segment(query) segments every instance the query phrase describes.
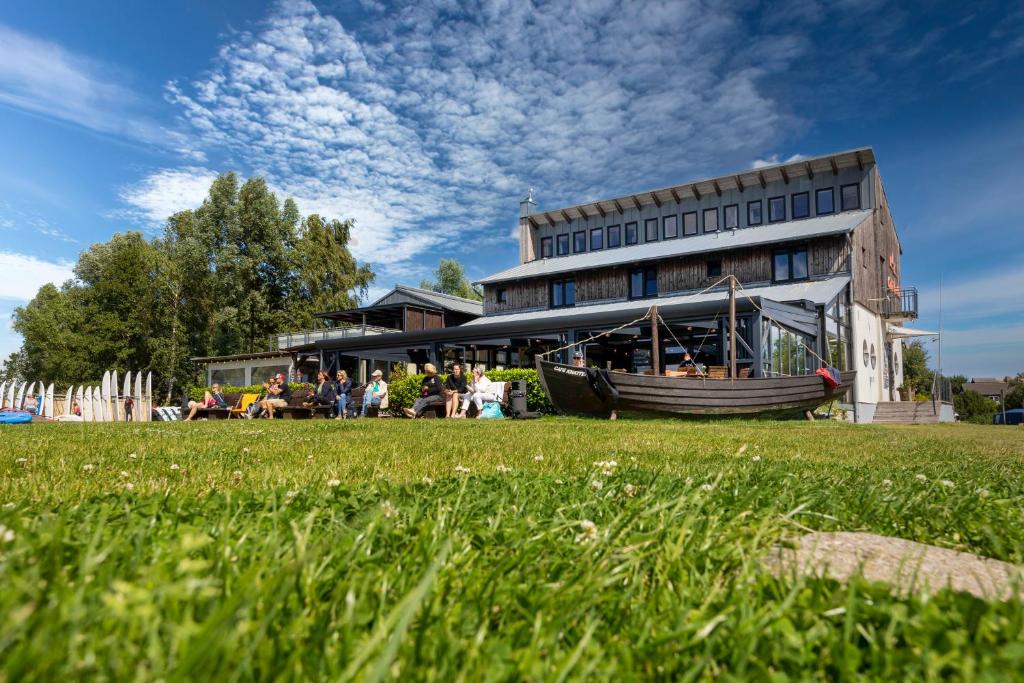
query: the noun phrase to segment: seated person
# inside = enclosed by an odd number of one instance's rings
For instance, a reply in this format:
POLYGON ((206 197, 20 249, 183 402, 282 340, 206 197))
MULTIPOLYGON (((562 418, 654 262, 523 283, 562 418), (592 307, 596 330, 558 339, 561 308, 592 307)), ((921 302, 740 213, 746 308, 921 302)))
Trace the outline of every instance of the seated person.
POLYGON ((473 369, 473 380, 469 387, 469 391, 464 397, 461 412, 453 416, 463 418, 467 417, 468 408, 471 401, 476 405, 478 417, 483 407, 483 403, 489 401, 497 401, 498 399, 491 391, 492 384, 491 380, 484 375, 482 369, 478 367, 473 369))
POLYGON ((444 383, 444 395, 446 398, 446 417, 453 417, 458 411, 459 402, 468 391, 468 386, 466 377, 461 364, 454 364, 444 383))
POLYGON ((351 408, 351 402, 352 382, 349 378, 346 371, 342 369, 337 371, 335 385, 336 398, 335 419, 344 419, 348 417, 348 413, 351 408))
POLYGON ((443 389, 442 383, 437 374, 436 366, 428 362, 425 366, 425 371, 426 375, 421 383, 420 390, 421 396, 414 403, 412 407, 403 409, 404 414, 408 417, 413 418, 420 417, 429 406, 445 402, 445 398, 442 393, 443 389))
POLYGON ((366 387, 364 391, 361 414, 364 418, 368 415, 368 411, 371 406, 380 406, 383 400, 387 397, 388 391, 387 383, 382 380, 383 372, 378 369, 371 374, 372 380, 366 387))
POLYGON ((330 380, 328 371, 320 370, 317 375, 317 382, 314 393, 307 401, 303 402, 303 407, 310 407, 323 405, 334 406, 337 400, 334 382, 330 380))
POLYGON ((283 373, 279 373, 274 379, 272 383, 267 386, 267 398, 261 402, 261 406, 269 418, 274 418, 274 408, 286 408, 291 397, 291 391, 283 373))
POLYGON ((572 365, 576 367, 585 367, 585 364, 582 353, 578 352, 574 353, 572 361, 572 365))
POLYGON ((82 415, 82 411, 80 406, 77 400, 73 400, 71 410, 72 414, 80 417, 82 415))
POLYGON ((221 408, 226 408, 227 404, 221 392, 219 384, 213 384, 210 391, 204 392, 204 398, 200 401, 188 401, 189 414, 184 421, 188 421, 193 419, 200 408, 210 408, 214 407, 221 408))
POLYGON ((23 405, 23 410, 30 413, 35 414, 38 412, 39 404, 34 394, 30 393, 25 399, 23 405))

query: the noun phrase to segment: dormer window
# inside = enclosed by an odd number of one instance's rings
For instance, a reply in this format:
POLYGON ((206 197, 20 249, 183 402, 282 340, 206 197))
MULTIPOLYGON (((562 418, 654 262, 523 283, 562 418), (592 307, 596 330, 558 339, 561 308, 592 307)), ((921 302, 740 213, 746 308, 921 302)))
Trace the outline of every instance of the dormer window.
POLYGON ((739 204, 734 204, 730 205, 726 205, 723 209, 723 220, 724 228, 728 230, 733 230, 739 228, 739 216, 738 212, 739 208, 739 204))
POLYGON ((569 254, 569 234, 561 234, 557 236, 557 254, 560 256, 564 256, 569 254))
POLYGON ((541 239, 541 258, 551 258, 553 254, 553 238, 549 236, 541 239))
POLYGON ((573 234, 573 253, 582 253, 586 251, 586 231, 578 231, 573 234))
POLYGON ((794 193, 791 197, 791 211, 793 219, 799 219, 806 218, 810 215, 809 200, 809 192, 794 193))

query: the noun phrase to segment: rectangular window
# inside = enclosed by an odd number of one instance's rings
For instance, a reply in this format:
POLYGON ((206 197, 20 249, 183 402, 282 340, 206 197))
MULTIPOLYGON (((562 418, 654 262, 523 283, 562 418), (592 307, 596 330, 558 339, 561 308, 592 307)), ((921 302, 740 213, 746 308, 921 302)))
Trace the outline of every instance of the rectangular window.
POLYGON ((713 232, 717 232, 719 228, 718 219, 718 212, 717 208, 704 209, 703 215, 704 231, 706 233, 713 232))
POLYGON ((638 226, 636 222, 625 223, 625 245, 635 245, 638 241, 638 226))
POLYGON ((645 220, 645 241, 648 242, 658 241, 658 219, 649 219, 645 220))
POLYGON ((825 188, 816 190, 815 196, 816 206, 816 215, 825 215, 834 213, 835 208, 834 201, 834 193, 833 188, 825 188))
POLYGON ((738 204, 734 204, 730 205, 726 205, 723 210, 724 224, 725 229, 733 230, 739 228, 738 204))
POLYGON ((541 239, 541 258, 548 258, 552 257, 553 246, 553 242, 552 237, 548 236, 541 239))
POLYGON ((841 186, 841 210, 845 211, 850 210, 861 209, 859 188, 859 184, 850 184, 841 186))
POLYGON ((508 304, 507 288, 496 288, 495 293, 495 299, 497 304, 508 304))
POLYGON ((595 228, 590 231, 590 250, 594 251, 603 249, 604 243, 604 232, 602 228, 595 228))
POLYGON ((748 226, 759 225, 763 223, 762 206, 761 200, 749 201, 747 206, 748 212, 748 226))
POLYGON ((678 237, 677 215, 672 215, 663 217, 662 222, 662 233, 664 239, 672 239, 678 237))
POLYGON ((716 278, 722 276, 722 264, 721 260, 712 260, 706 262, 706 274, 707 278, 716 278))
POLYGON ((791 196, 791 214, 793 219, 807 218, 810 214, 809 201, 809 192, 796 193, 791 196))
POLYGON ((619 225, 615 225, 607 227, 607 248, 616 248, 621 246, 621 229, 619 225))
POLYGON ((657 273, 656 268, 652 267, 633 269, 630 274, 630 298, 635 299, 653 297, 657 296, 657 273))
POLYGON ((697 234, 697 212, 689 212, 683 214, 683 232, 684 236, 694 235, 697 234))
POLYGON ((773 282, 782 282, 808 279, 808 265, 806 248, 801 247, 791 249, 775 251, 773 261, 773 282))
POLYGON ((563 279, 551 281, 550 292, 550 307, 555 308, 574 306, 575 302, 574 279, 563 279))
POLYGON ((569 254, 569 234, 561 234, 557 236, 557 254, 560 256, 564 256, 569 254))
POLYGON ((769 223, 780 222, 786 220, 786 213, 785 196, 780 196, 772 198, 768 199, 769 217, 769 223))
POLYGON ((586 231, 578 231, 573 234, 573 253, 581 253, 586 251, 586 231))

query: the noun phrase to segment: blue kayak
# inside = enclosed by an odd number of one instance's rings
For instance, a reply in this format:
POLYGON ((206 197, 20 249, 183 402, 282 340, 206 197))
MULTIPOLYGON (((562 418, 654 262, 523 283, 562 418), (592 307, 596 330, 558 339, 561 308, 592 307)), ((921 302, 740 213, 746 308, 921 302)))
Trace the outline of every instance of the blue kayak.
POLYGON ((32 420, 32 414, 26 411, 21 411, 5 410, 0 412, 0 424, 17 424, 30 423, 32 420))

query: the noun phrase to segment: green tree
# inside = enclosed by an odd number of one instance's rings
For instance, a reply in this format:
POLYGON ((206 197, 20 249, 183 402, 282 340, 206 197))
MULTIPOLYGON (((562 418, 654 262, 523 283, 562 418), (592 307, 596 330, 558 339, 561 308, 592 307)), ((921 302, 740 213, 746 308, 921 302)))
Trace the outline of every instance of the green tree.
POLYGON ((483 296, 468 280, 460 263, 454 259, 441 259, 437 268, 434 273, 435 280, 422 280, 420 287, 432 291, 448 294, 482 302, 483 296))
POLYGON ((993 417, 999 409, 999 405, 990 399, 970 390, 966 390, 954 396, 954 407, 961 420, 981 424, 990 424, 993 417))
POLYGON ((1020 373, 1014 378, 1010 380, 1010 387, 1004 398, 1005 406, 1007 410, 1018 408, 1024 408, 1024 373, 1020 373))
POLYGON ((915 390, 918 394, 930 394, 933 373, 928 367, 929 355, 923 344, 919 341, 915 340, 906 345, 902 354, 903 358, 904 385, 915 390))
POLYGON ((963 391, 963 387, 967 382, 967 377, 959 374, 958 375, 954 375, 947 378, 949 380, 951 387, 952 394, 958 394, 963 391))

